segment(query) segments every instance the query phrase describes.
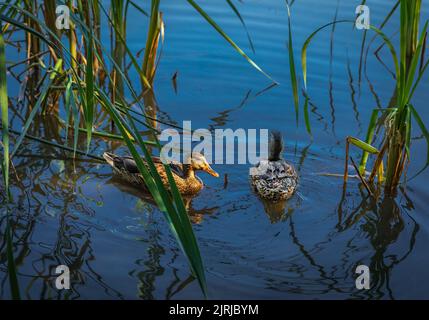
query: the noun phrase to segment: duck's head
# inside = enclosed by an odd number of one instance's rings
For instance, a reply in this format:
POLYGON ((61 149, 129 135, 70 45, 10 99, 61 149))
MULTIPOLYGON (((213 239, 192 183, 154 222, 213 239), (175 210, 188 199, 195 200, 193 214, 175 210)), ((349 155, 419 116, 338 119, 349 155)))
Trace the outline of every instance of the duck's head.
POLYGON ((194 152, 192 154, 188 156, 186 161, 185 163, 189 164, 194 171, 195 171, 199 170, 204 171, 211 175, 215 177, 219 177, 219 174, 211 168, 211 167, 202 153, 194 152))

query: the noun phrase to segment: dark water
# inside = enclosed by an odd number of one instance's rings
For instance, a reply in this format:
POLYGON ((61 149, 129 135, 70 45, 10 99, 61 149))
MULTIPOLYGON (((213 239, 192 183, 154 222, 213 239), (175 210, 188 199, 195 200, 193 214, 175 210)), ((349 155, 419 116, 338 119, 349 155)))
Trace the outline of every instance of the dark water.
MULTIPOLYGON (((298 127, 295 121, 289 75, 287 48, 287 17, 283 0, 247 0, 237 5, 246 22, 257 52, 251 55, 245 31, 226 3, 201 0, 201 4, 225 30, 280 85, 265 91, 270 82, 246 63, 185 1, 162 1, 166 31, 164 47, 155 87, 159 118, 180 124, 184 120, 192 120, 192 128, 264 128, 281 130, 286 140, 285 157, 297 166, 300 176, 299 192, 282 208, 267 207, 249 190, 247 165, 213 165, 222 176, 228 174, 228 183, 224 187, 224 180, 200 175, 207 187, 188 205, 205 264, 210 298, 337 299, 378 299, 429 298, 429 257, 427 253, 429 234, 427 171, 407 183, 395 199, 372 200, 356 179, 351 179, 344 194, 341 178, 319 175, 324 172, 339 173, 343 171, 344 141, 347 134, 364 138, 372 107, 388 105, 395 85, 393 78, 372 53, 381 43, 375 42, 368 58, 367 79, 363 74, 361 85, 358 80, 359 57, 363 31, 355 30, 348 24, 338 24, 335 28, 331 58, 331 28, 319 34, 310 47, 308 54, 308 82, 311 105, 313 140, 306 134, 301 113, 298 127), (371 290, 355 289, 355 268, 361 264, 369 265, 371 272, 371 290), (178 71, 176 94, 170 78, 178 71)), ((118 299, 176 299, 203 298, 197 283, 191 276, 187 263, 159 210, 138 192, 111 179, 111 171, 106 165, 89 161, 71 161, 62 151, 34 142, 26 144, 14 162, 19 180, 13 176, 15 253, 23 297, 32 299, 85 298, 118 299), (59 292, 55 288, 53 280, 55 267, 60 264, 69 265, 72 271, 72 290, 59 292)), ((338 19, 353 19, 355 6, 361 1, 296 1, 291 10, 295 53, 298 60, 304 39, 316 28, 333 20, 338 5, 338 19)), ((136 52, 143 47, 147 20, 133 13, 128 20, 128 43, 136 52)), ((426 144, 417 130, 413 134, 410 176, 421 168, 426 158, 426 144)), ((429 84, 427 74, 413 100, 424 121, 428 120, 429 84)), ((394 3, 388 0, 367 1, 371 11, 371 24, 379 25, 394 3)), ((0 298, 9 298, 10 293, 6 272, 6 257, 2 253, 0 264, 0 298)), ((90 151, 96 154, 119 147, 96 139, 90 151)), ((33 129, 38 136, 55 136, 55 129, 49 130, 49 119, 44 119, 43 127, 33 129)), ((387 35, 397 35, 399 17, 397 13, 386 27, 387 35)), ((390 66, 389 54, 385 47, 380 53, 381 58, 390 66)), ((427 2, 423 1, 423 18, 428 19, 427 2)), ((358 160, 360 151, 352 149, 352 156, 358 160)))

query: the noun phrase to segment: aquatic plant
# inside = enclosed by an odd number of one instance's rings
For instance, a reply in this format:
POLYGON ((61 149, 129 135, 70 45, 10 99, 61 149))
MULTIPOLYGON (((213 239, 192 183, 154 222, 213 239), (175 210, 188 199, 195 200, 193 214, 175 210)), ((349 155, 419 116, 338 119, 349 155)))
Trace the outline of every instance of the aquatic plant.
MULTIPOLYGON (((134 158, 156 203, 167 219, 169 226, 188 260, 192 272, 206 297, 207 289, 203 263, 197 241, 181 196, 174 182, 170 169, 166 166, 171 192, 165 188, 151 158, 152 152, 148 147, 162 147, 157 139, 156 120, 147 110, 154 99, 144 100, 130 80, 130 73, 135 72, 141 80, 142 93, 149 92, 154 97, 153 86, 156 71, 159 41, 163 36, 163 23, 159 0, 151 0, 150 15, 133 0, 111 1, 108 9, 98 0, 87 1, 77 0, 75 8, 72 1, 37 1, 16 0, 0 3, 0 20, 5 24, 1 26, 0 51, 0 98, 2 113, 3 156, 2 171, 5 187, 9 190, 9 165, 22 142, 28 138, 53 145, 62 150, 75 154, 85 154, 98 160, 98 155, 89 155, 90 145, 94 136, 123 141, 134 158), (25 118, 21 131, 11 130, 18 137, 14 140, 13 151, 9 153, 9 137, 8 102, 6 84, 6 69, 15 78, 27 98, 30 112, 25 118), (142 64, 126 43, 127 16, 131 9, 150 18, 142 64), (64 132, 64 143, 55 143, 46 139, 29 135, 28 131, 35 117, 49 115, 57 118, 58 136, 64 132), (15 35, 25 35, 26 59, 15 63, 6 63, 4 55, 4 35, 8 44, 13 44, 15 35), (57 28, 56 4, 68 6, 70 13, 70 26, 61 30, 57 28), (109 50, 101 41, 101 26, 104 22, 110 26, 112 42, 109 50), (86 151, 79 150, 78 146, 81 132, 86 135, 86 151), (20 74, 26 74, 26 80, 22 81, 13 71, 19 66, 20 74), (141 126, 146 128, 150 140, 142 139, 141 126), (142 152, 149 166, 145 166, 140 156, 142 152), (72 147, 69 146, 68 134, 72 135, 72 147), (131 60, 130 66, 125 66, 125 59, 131 60), (137 111, 129 105, 139 107, 137 111)), ((244 58, 256 69, 271 79, 222 29, 194 0, 187 0, 189 4, 244 58)), ((17 289, 16 270, 13 259, 10 226, 8 222, 7 227, 8 260, 11 289, 17 289)), ((228 3, 243 23, 243 19, 232 3, 228 3)), ((17 298, 19 291, 13 290, 12 296, 17 298)))
MULTIPOLYGON (((413 117, 421 130, 428 144, 428 155, 425 167, 419 173, 429 165, 429 134, 425 125, 411 101, 414 93, 428 65, 429 61, 424 62, 424 46, 426 39, 428 22, 426 22, 421 32, 419 31, 421 7, 421 0, 413 1, 400 0, 400 51, 399 55, 390 39, 378 28, 370 25, 370 29, 382 38, 383 44, 387 46, 390 51, 394 63, 396 86, 394 96, 389 107, 373 110, 365 141, 351 137, 346 138, 346 158, 344 180, 347 181, 348 156, 349 142, 362 149, 363 153, 358 171, 362 178, 365 172, 369 154, 377 154, 372 169, 367 181, 372 184, 378 175, 378 183, 384 183, 384 189, 387 194, 394 194, 402 176, 410 159, 410 148, 412 121, 413 117), (384 128, 384 133, 379 149, 372 146, 375 132, 378 128, 384 128), (386 170, 384 170, 383 160, 386 156, 386 170)), ((307 88, 306 79, 307 68, 306 61, 307 49, 313 37, 320 31, 328 26, 338 23, 354 23, 354 21, 344 20, 330 23, 318 29, 307 38, 302 49, 302 64, 305 90, 307 88)), ((389 12, 383 25, 391 16, 394 12, 389 12)), ((397 6, 395 5, 393 11, 397 6)))
MULTIPOLYGON (((1 164, 6 195, 6 224, 4 237, 6 245, 6 252, 8 268, 10 289, 11 289, 11 295, 13 299, 20 299, 20 295, 15 262, 13 252, 13 248, 12 235, 10 221, 10 214, 8 204, 10 200, 9 179, 9 134, 8 111, 8 97, 7 90, 6 71, 5 48, 5 40, 2 32, 0 30, 0 103, 2 119, 2 129, 3 133, 2 137, 3 157, 1 164)), ((0 29, 2 28, 2 24, 0 22, 0 29)))

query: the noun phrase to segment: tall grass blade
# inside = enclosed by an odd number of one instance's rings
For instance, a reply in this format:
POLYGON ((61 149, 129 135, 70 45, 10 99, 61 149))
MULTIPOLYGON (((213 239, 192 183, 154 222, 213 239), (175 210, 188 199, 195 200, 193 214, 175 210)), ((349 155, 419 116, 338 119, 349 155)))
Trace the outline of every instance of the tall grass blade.
POLYGON ((302 47, 301 52, 301 60, 303 76, 304 88, 306 92, 307 90, 307 53, 308 47, 310 44, 312 40, 319 32, 328 27, 338 23, 354 23, 354 21, 350 20, 336 20, 338 21, 331 22, 324 25, 320 27, 311 33, 306 39, 302 47))
POLYGON ((239 19, 242 25, 246 32, 249 43, 250 46, 253 53, 255 53, 255 51, 253 43, 246 25, 244 20, 241 15, 239 11, 232 1, 233 0, 226 0, 228 4, 234 12, 239 19))
MULTIPOLYGON (((151 5, 151 13, 149 27, 147 37, 142 69, 145 76, 148 80, 151 86, 155 76, 157 51, 159 39, 161 33, 162 21, 161 13, 159 11, 159 6, 160 0, 152 0, 151 5)), ((142 83, 143 89, 144 87, 144 83, 142 83)))
POLYGON ((236 51, 248 61, 248 63, 265 76, 269 79, 275 83, 277 83, 273 78, 264 71, 251 59, 244 52, 222 29, 194 0, 187 0, 190 5, 195 8, 200 15, 227 41, 236 51))
POLYGON ((93 63, 94 58, 93 49, 94 44, 93 41, 93 32, 91 24, 90 29, 89 36, 87 44, 87 62, 85 78, 86 82, 86 107, 85 118, 87 133, 87 151, 89 151, 92 135, 92 130, 94 115, 94 86, 93 63))
POLYGON ((6 239, 7 263, 11 293, 12 299, 20 299, 19 286, 18 282, 15 262, 13 254, 13 246, 9 220, 9 212, 8 203, 10 198, 9 183, 9 164, 10 160, 9 149, 9 131, 8 108, 7 77, 6 69, 5 46, 4 36, 2 31, 3 27, 0 21, 0 101, 2 120, 1 118, 2 128, 3 156, 2 167, 2 171, 6 194, 6 205, 7 211, 5 235, 6 239))
POLYGON ((53 82, 55 78, 56 72, 58 72, 61 67, 61 59, 59 59, 55 68, 50 77, 43 80, 46 82, 43 86, 43 88, 36 103, 32 109, 29 116, 26 121, 24 125, 21 133, 15 143, 12 151, 10 157, 11 159, 15 155, 19 148, 29 128, 32 123, 35 116, 45 101, 45 100, 53 82))
POLYGON ((2 170, 4 183, 6 191, 9 192, 9 163, 10 159, 9 150, 9 131, 8 108, 7 79, 6 72, 5 43, 4 38, 2 31, 2 24, 0 21, 0 100, 2 120, 2 131, 3 153, 2 170))
MULTIPOLYGON (((293 47, 291 21, 291 15, 290 8, 288 4, 286 4, 288 16, 288 45, 289 65, 291 81, 293 95, 294 105, 296 117, 296 123, 298 124, 299 107, 298 84, 297 80, 295 63, 293 47)), ((307 113, 305 121, 307 129, 310 135, 311 134, 307 126, 307 121, 309 124, 308 113, 307 113)), ((304 110, 306 109, 304 106, 304 110)), ((307 108, 308 110, 308 105, 307 108)))

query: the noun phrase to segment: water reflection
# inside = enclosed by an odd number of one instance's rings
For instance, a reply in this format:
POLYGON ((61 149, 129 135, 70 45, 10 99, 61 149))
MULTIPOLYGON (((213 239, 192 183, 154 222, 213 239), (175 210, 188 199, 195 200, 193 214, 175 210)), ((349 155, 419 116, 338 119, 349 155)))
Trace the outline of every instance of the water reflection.
MULTIPOLYGON (((413 250, 416 241, 416 237, 419 230, 419 226, 416 221, 409 216, 407 212, 398 205, 398 199, 386 196, 381 199, 378 199, 365 195, 365 191, 361 190, 361 201, 358 206, 344 209, 345 203, 347 199, 344 192, 338 207, 338 221, 337 230, 341 233, 351 229, 356 223, 369 241, 371 249, 364 262, 370 268, 371 276, 371 289, 353 295, 357 297, 378 298, 382 298, 386 296, 391 299, 395 298, 390 282, 393 269, 407 258, 413 250), (411 231, 404 232, 406 228, 405 227, 404 217, 409 217, 412 225, 411 231), (398 242, 402 243, 404 240, 406 245, 401 246, 399 251, 397 247, 398 242)), ((408 197, 407 202, 407 206, 413 206, 411 201, 408 197)))
MULTIPOLYGON (((156 207, 156 203, 150 194, 138 188, 123 182, 120 178, 114 176, 106 182, 109 184, 113 185, 117 188, 122 192, 132 195, 137 198, 144 202, 156 207)), ((202 209, 198 209, 194 208, 192 202, 194 198, 199 195, 193 196, 183 196, 184 203, 189 215, 191 222, 199 224, 203 221, 204 217, 209 216, 216 212, 219 208, 218 206, 206 207, 202 209)))
MULTIPOLYGON (((30 154, 15 159, 15 165, 16 175, 12 177, 13 185, 14 205, 11 209, 13 213, 11 220, 11 226, 14 242, 14 255, 17 267, 23 296, 28 299, 76 299, 82 297, 81 289, 89 284, 99 287, 109 298, 124 298, 121 294, 107 283, 92 265, 96 259, 95 251, 92 245, 92 234, 98 227, 77 218, 74 212, 92 217, 94 213, 88 204, 97 199, 91 199, 84 195, 80 187, 82 175, 89 175, 94 177, 101 178, 95 167, 88 166, 88 162, 74 161, 73 166, 65 164, 60 156, 43 157, 35 155, 31 156, 34 151, 24 147, 22 151, 30 154), (55 285, 55 268, 62 264, 69 266, 71 275, 71 290, 56 290, 55 285), (46 228, 47 220, 53 228, 46 228)), ((1 259, 2 272, 6 273, 5 251, 3 245, 1 259)), ((53 149, 41 147, 38 153, 55 153, 53 149)), ((2 295, 8 296, 6 283, 2 282, 1 287, 2 295)), ((4 221, 0 224, 4 227, 4 221)))

